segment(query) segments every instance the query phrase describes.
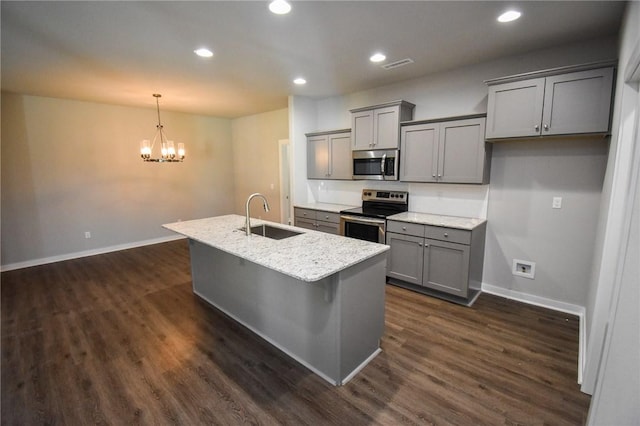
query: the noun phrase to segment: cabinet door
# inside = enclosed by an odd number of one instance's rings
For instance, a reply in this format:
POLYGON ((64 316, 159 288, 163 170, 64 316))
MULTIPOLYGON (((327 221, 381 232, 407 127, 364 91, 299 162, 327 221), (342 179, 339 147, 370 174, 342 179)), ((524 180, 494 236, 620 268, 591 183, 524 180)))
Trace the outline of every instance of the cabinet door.
POLYGON ((487 113, 487 125, 486 138, 501 138, 535 136, 540 134, 545 85, 545 78, 539 78, 530 80, 494 85, 489 87, 487 113))
POLYGON ((545 97, 542 123, 543 135, 573 134, 582 133, 603 133, 608 132, 611 102, 613 78, 613 68, 604 68, 553 76, 546 78, 545 97))
POLYGON ((321 221, 317 221, 315 230, 336 235, 340 235, 340 228, 339 224, 328 222, 321 221))
POLYGON ((392 107, 380 108, 374 110, 374 116, 373 120, 374 126, 374 131, 373 140, 374 144, 373 148, 378 149, 398 149, 399 145, 399 136, 400 132, 399 121, 400 106, 392 106, 392 107))
POLYGON ((387 276, 418 285, 422 284, 424 250, 423 245, 424 239, 419 237, 410 236, 386 232, 386 242, 390 247, 390 253, 388 259, 387 276))
POLYGON ((438 167, 438 181, 448 183, 483 183, 485 162, 485 118, 472 119, 444 122, 440 124, 438 167))
POLYGON ((425 239, 424 251, 423 274, 422 285, 429 288, 461 297, 467 297, 468 293, 469 269, 469 246, 460 244, 443 242, 437 240, 425 239))
POLYGON ((373 148, 374 136, 374 117, 373 110, 369 110, 352 113, 352 135, 351 133, 352 142, 351 146, 353 150, 367 150, 373 148))
POLYGON ((312 136, 307 139, 307 175, 308 179, 325 179, 328 177, 329 165, 329 151, 328 138, 325 134, 318 136, 312 136))
POLYGON ((400 180, 404 181, 427 182, 436 182, 439 133, 440 125, 437 123, 424 124, 407 126, 402 127, 401 134, 401 143, 400 180))
POLYGON ((351 146, 351 137, 350 133, 341 133, 339 134, 329 135, 329 142, 328 140, 330 154, 329 169, 329 179, 346 179, 351 180, 353 177, 352 163, 351 146))
POLYGON ((296 217, 295 216, 294 223, 295 226, 307 229, 314 230, 316 229, 315 222, 314 220, 304 218, 296 217))

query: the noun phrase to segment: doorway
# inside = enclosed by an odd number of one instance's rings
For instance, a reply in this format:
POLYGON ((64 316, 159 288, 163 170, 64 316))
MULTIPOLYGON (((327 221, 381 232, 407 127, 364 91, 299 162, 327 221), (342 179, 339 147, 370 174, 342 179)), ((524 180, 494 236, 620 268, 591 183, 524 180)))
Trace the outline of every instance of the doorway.
POLYGON ((291 146, 288 139, 279 140, 279 173, 280 195, 280 206, 281 216, 280 220, 282 224, 292 225, 293 223, 292 219, 293 215, 291 200, 292 187, 291 176, 291 151, 291 146))

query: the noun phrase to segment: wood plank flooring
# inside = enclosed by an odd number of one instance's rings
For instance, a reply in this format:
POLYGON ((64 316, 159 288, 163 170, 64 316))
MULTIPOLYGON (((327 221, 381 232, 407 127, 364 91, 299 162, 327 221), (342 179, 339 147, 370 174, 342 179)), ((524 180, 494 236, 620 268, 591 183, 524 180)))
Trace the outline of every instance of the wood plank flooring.
POLYGON ((1 424, 6 425, 170 424, 359 425, 379 424, 540 425, 579 425, 585 422, 590 396, 580 393, 577 378, 578 321, 575 317, 483 294, 471 309, 391 286, 386 289, 386 327, 381 353, 347 385, 335 388, 191 293, 188 245, 183 240, 2 273, 1 304, 1 424))

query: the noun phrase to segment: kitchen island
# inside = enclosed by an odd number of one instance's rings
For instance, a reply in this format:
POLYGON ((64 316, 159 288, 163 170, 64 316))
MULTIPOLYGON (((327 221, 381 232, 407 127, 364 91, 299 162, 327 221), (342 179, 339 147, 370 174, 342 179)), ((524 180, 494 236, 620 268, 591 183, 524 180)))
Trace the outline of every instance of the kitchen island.
POLYGON ((189 241, 193 290, 195 294, 248 328, 335 386, 344 384, 380 352, 379 342, 384 330, 384 298, 385 272, 388 246, 255 219, 253 225, 265 224, 301 233, 279 240, 257 235, 247 236, 243 229, 245 217, 237 215, 227 215, 163 225, 168 229, 186 236, 189 241))

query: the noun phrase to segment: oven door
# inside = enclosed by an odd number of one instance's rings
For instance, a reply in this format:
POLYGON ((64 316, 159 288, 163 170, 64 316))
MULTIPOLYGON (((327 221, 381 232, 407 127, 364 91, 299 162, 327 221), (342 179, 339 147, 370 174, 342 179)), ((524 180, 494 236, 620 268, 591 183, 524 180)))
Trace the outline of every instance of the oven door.
POLYGON ((384 219, 345 215, 341 215, 340 225, 341 235, 358 239, 384 244, 385 242, 386 220, 384 219))

